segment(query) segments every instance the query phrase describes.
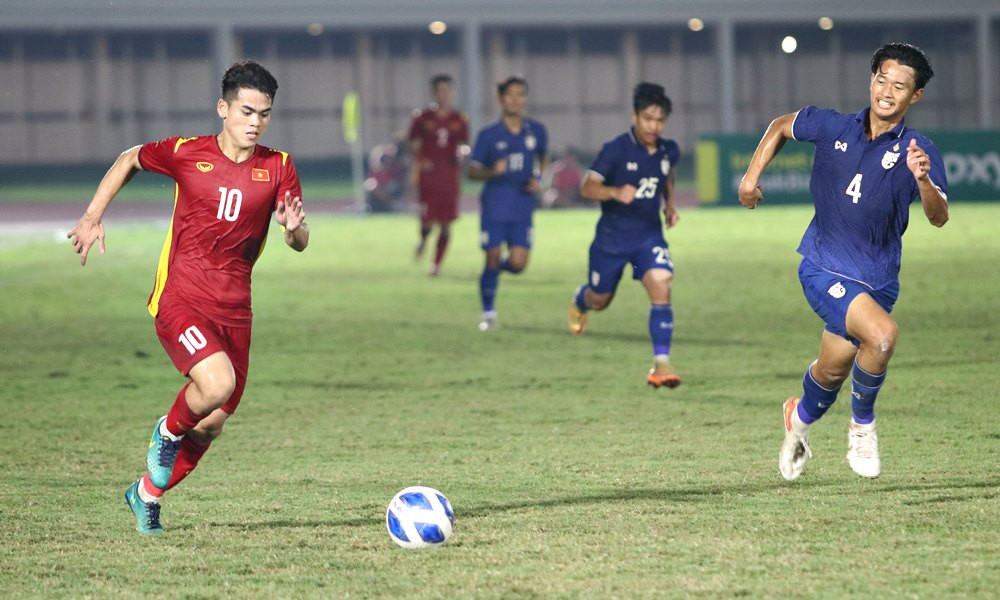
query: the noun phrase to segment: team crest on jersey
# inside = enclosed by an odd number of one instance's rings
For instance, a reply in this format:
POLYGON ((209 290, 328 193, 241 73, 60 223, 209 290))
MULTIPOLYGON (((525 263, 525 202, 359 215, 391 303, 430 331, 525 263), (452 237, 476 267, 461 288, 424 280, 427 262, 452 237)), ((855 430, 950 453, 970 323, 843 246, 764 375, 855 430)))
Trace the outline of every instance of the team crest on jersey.
POLYGON ((828 294, 837 299, 843 298, 846 294, 846 289, 841 282, 837 282, 828 289, 828 294))
POLYGON ((671 164, 668 158, 663 158, 661 161, 661 171, 664 176, 668 175, 669 171, 670 173, 671 164))
POLYGON ((881 162, 882 167, 887 170, 893 167, 896 163, 900 155, 900 152, 894 152, 887 150, 883 156, 881 162))
POLYGON ((270 182, 270 177, 268 169, 253 168, 251 173, 252 177, 251 176, 252 181, 259 182, 270 182))
POLYGON ((528 151, 533 151, 537 144, 536 138, 530 134, 525 137, 525 146, 528 151))
POLYGON ((506 149, 507 148, 507 144, 506 142, 501 140, 497 142, 495 146, 498 151, 502 151, 506 149))
POLYGON ((209 162, 200 161, 196 163, 196 168, 200 171, 206 173, 214 169, 214 165, 209 162))

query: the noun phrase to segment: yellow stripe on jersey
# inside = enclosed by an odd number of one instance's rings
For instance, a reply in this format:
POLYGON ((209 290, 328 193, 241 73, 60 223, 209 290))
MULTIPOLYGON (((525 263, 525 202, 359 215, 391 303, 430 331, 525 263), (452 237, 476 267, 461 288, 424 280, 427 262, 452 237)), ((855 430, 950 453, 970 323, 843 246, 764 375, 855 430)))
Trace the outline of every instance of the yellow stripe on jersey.
POLYGON ((282 156, 282 166, 286 166, 287 161, 289 156, 287 152, 279 151, 278 151, 282 156))
POLYGON ((174 152, 175 153, 176 153, 180 146, 185 143, 191 141, 195 139, 197 139, 197 137, 187 138, 179 137, 175 145, 174 152))
POLYGON ((171 223, 168 229, 165 242, 162 249, 158 263, 153 291, 148 302, 148 311, 155 318, 158 313, 158 303, 164 289, 168 274, 168 269, 172 240, 173 218, 176 211, 177 203, 179 195, 179 185, 175 184, 174 205, 171 218, 171 223))

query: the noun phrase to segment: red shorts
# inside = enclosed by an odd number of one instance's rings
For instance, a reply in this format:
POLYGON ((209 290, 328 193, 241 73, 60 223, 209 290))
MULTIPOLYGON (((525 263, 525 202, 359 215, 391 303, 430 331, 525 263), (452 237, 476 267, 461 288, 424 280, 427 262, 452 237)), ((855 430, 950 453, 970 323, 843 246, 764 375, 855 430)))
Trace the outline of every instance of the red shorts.
POLYGON ((419 198, 422 223, 436 222, 450 223, 458 218, 459 194, 459 172, 455 170, 437 168, 433 171, 422 173, 419 188, 419 198))
POLYGON ((201 361, 217 352, 224 352, 232 363, 236 378, 236 386, 231 396, 221 409, 232 415, 241 401, 247 378, 251 333, 251 327, 228 327, 213 322, 193 308, 176 304, 165 306, 161 304, 155 322, 157 336, 175 366, 186 377, 192 368, 201 361))

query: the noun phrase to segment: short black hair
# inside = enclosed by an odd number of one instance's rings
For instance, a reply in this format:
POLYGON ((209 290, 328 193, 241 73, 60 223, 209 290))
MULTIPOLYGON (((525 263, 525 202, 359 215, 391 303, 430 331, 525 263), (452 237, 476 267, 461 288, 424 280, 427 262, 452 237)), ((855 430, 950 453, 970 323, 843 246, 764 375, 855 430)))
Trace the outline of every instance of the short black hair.
POLYGON ((933 70, 927 57, 919 47, 910 44, 897 42, 884 45, 876 50, 871 59, 871 71, 873 75, 878 73, 881 66, 886 60, 894 60, 900 64, 912 68, 915 73, 915 90, 923 89, 934 74, 933 70))
POLYGON ((634 88, 633 95, 633 109, 636 114, 648 107, 653 105, 658 106, 663 110, 665 117, 670 115, 672 110, 672 103, 665 93, 664 87, 658 84, 646 82, 641 82, 634 88))
POLYGON ((251 60, 243 60, 233 64, 225 73, 221 81, 223 99, 228 103, 235 99, 240 89, 251 89, 259 91, 269 97, 273 102, 278 86, 277 82, 270 72, 258 63, 251 60))
POLYGON ((511 85, 521 85, 527 93, 528 89, 528 85, 526 79, 520 75, 513 75, 498 83, 497 86, 498 95, 503 95, 511 85))
POLYGON ((430 86, 431 90, 435 90, 439 84, 445 83, 449 84, 449 85, 453 83, 453 77, 447 74, 437 74, 432 77, 429 81, 430 86))

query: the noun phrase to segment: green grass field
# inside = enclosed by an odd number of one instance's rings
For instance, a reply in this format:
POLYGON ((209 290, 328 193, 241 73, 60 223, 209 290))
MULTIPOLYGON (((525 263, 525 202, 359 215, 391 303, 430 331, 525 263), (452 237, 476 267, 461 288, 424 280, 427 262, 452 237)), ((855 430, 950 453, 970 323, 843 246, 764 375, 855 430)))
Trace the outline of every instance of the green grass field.
POLYGON ((500 330, 479 333, 477 218, 460 219, 443 277, 433 280, 410 258, 417 224, 407 216, 312 218, 312 246, 299 256, 273 236, 254 276, 256 322, 250 381, 240 410, 192 476, 164 499, 165 536, 140 537, 122 500, 123 489, 141 473, 149 431, 182 384, 156 339, 145 305, 166 227, 116 224, 110 214, 107 253, 81 268, 68 243, 55 244, 51 233, 4 235, 0 255, 0 597, 510 598, 817 597, 993 597, 1000 584, 1000 431, 996 400, 1000 299, 1000 205, 955 204, 945 229, 931 228, 916 208, 904 244, 901 298, 895 309, 901 339, 878 404, 883 472, 878 480, 861 480, 845 464, 849 392, 812 431, 813 459, 798 482, 785 483, 777 473, 781 401, 798 390, 802 372, 817 351, 821 325, 800 295, 794 249, 811 213, 802 206, 687 211, 669 237, 677 269, 673 358, 686 383, 676 390, 648 390, 648 303, 640 286, 626 279, 609 311, 593 315, 587 335, 574 339, 564 330, 564 312, 574 287, 583 281, 596 212, 578 211, 538 213, 534 254, 527 273, 500 280, 500 330), (384 528, 384 509, 395 491, 415 483, 438 487, 456 508, 456 534, 443 548, 408 552, 392 544, 384 528))

